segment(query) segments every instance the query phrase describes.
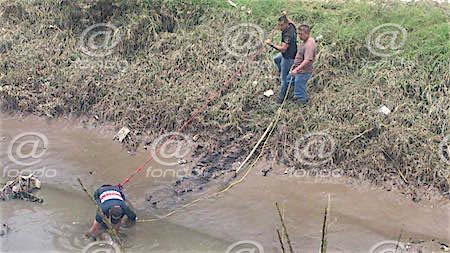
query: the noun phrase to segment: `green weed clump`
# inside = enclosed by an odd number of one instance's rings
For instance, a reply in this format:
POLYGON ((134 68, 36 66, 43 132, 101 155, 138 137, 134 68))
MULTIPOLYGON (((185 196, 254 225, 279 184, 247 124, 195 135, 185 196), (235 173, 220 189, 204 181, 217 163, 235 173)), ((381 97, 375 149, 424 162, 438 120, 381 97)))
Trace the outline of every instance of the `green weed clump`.
MULTIPOLYGON (((273 59, 274 52, 267 48, 252 63, 245 58, 232 56, 223 47, 226 31, 235 24, 250 23, 259 25, 268 37, 281 11, 287 9, 289 17, 297 24, 306 23, 312 27, 312 37, 320 37, 314 73, 308 88, 311 103, 305 109, 289 102, 283 116, 278 135, 272 141, 271 155, 293 167, 311 169, 316 167, 300 162, 296 154, 297 143, 308 133, 327 132, 335 141, 335 151, 328 162, 318 167, 328 169, 338 168, 350 177, 403 189, 414 195, 420 190, 436 189, 448 197, 448 167, 439 154, 439 143, 450 133, 449 58, 449 31, 445 7, 433 3, 367 2, 289 2, 236 0, 237 8, 223 1, 134 1, 103 0, 99 1, 41 1, 37 2, 11 1, 1 3, 0 56, 0 91, 3 110, 54 117, 72 114, 98 117, 102 121, 114 122, 119 127, 126 125, 133 130, 125 142, 129 149, 136 149, 139 143, 177 129, 189 115, 232 78, 231 84, 185 131, 189 134, 200 134, 203 149, 195 151, 200 158, 214 157, 214 164, 200 169, 193 179, 229 173, 229 158, 240 159, 253 146, 255 137, 265 129, 277 107, 272 99, 261 95, 268 89, 279 91, 273 59), (80 38, 87 27, 97 23, 109 23, 119 27, 121 40, 110 55, 100 58, 89 57, 80 50, 80 38), (381 58, 368 50, 367 39, 373 29, 387 23, 398 24, 408 34, 397 54, 381 58), (383 104, 393 111, 388 117, 382 116, 377 111, 383 104), (231 78, 237 70, 240 76, 231 78)), ((274 41, 279 40, 279 32, 275 32, 274 41)), ((450 155, 443 150, 444 157, 450 155)))

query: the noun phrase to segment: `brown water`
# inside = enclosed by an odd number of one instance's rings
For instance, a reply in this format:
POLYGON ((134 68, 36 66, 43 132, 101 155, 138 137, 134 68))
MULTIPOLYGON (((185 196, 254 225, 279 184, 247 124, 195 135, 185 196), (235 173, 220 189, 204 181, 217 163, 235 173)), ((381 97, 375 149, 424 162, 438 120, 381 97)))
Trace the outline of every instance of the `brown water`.
MULTIPOLYGON (((328 245, 329 252, 368 252, 373 245, 385 240, 397 240, 401 230, 403 239, 450 241, 450 204, 446 201, 433 205, 425 202, 417 204, 397 193, 361 187, 357 190, 341 183, 318 181, 314 178, 291 177, 278 173, 269 177, 260 176, 260 168, 254 170, 245 181, 218 197, 204 201, 162 221, 141 223, 125 231, 125 245, 129 252, 223 252, 233 241, 250 240, 259 242, 266 252, 279 252, 275 228, 278 224, 278 217, 273 203, 277 201, 285 207, 286 222, 293 245, 300 252, 318 252, 323 211, 330 193, 332 200, 328 245)), ((136 168, 148 155, 149 151, 141 150, 131 157, 119 144, 112 141, 113 132, 109 128, 96 129, 86 128, 72 120, 57 120, 49 122, 31 116, 23 120, 2 115, 2 122, 0 131, 2 182, 17 173, 13 170, 28 168, 38 173, 43 183, 39 196, 45 199, 43 204, 14 200, 0 203, 2 223, 6 223, 12 228, 6 236, 0 237, 1 251, 14 252, 81 251, 90 243, 81 235, 88 229, 96 209, 75 180, 79 176, 90 191, 105 183, 118 183, 136 168), (37 132, 45 135, 48 140, 47 149, 40 149, 36 152, 44 151, 40 161, 32 166, 17 166, 8 155, 11 143, 16 136, 27 132, 37 132)), ((175 179, 170 174, 156 178, 149 175, 145 168, 126 188, 126 193, 136 210, 139 218, 151 218, 144 195, 153 188, 167 185, 175 179)), ((164 171, 166 167, 152 163, 152 168, 164 171)), ((31 159, 19 161, 37 161, 31 159)), ((275 171, 284 171, 283 167, 275 171)))

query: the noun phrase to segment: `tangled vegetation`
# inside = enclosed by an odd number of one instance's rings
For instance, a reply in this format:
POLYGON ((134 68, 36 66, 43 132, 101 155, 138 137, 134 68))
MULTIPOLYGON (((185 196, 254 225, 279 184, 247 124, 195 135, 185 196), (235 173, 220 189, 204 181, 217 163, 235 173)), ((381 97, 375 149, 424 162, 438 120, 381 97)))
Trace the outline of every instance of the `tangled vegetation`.
MULTIPOLYGON (((268 36, 281 10, 286 9, 286 3, 240 0, 235 7, 225 1, 126 1, 112 0, 88 1, 17 1, 1 1, 0 58, 0 97, 3 111, 35 114, 53 118, 68 115, 95 116, 101 122, 114 122, 118 127, 127 126, 132 130, 125 143, 130 150, 135 150, 140 143, 150 141, 162 133, 174 131, 215 92, 221 89, 230 78, 230 85, 185 129, 185 133, 200 136, 200 147, 195 152, 201 162, 192 178, 203 180, 226 173, 233 162, 243 158, 270 121, 277 107, 273 99, 262 95, 268 89, 279 90, 273 59, 274 52, 267 48, 253 61, 231 55, 223 48, 224 34, 228 28, 241 23, 252 23, 262 27, 268 36), (88 56, 80 50, 79 42, 85 28, 97 23, 108 23, 119 27, 121 39, 111 55, 98 59, 88 56)), ((276 156, 290 166, 309 169, 313 166, 300 163, 295 155, 296 143, 306 134, 325 131, 336 141, 336 147, 331 160, 319 166, 323 168, 338 168, 351 177, 372 182, 378 185, 393 185, 416 196, 416 190, 434 189, 449 196, 449 168, 439 155, 439 143, 450 133, 449 32, 445 7, 434 3, 362 2, 343 3, 333 2, 293 2, 287 6, 290 18, 296 23, 311 24, 313 37, 320 37, 314 75, 309 82, 310 105, 304 108, 290 102, 283 113, 277 134, 271 141, 268 157, 276 156), (386 23, 398 24, 407 31, 407 38, 399 53, 388 57, 375 56, 367 47, 367 38, 373 28, 386 23), (393 111, 384 117, 377 111, 383 104, 393 111)), ((280 37, 276 31, 275 40, 280 37)))

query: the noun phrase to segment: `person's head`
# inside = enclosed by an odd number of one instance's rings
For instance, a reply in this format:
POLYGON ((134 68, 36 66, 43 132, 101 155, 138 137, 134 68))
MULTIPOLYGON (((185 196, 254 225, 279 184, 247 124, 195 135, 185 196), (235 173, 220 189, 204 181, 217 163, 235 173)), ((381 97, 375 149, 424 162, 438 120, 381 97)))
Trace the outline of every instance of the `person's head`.
POLYGON ((280 16, 278 20, 278 28, 282 31, 283 31, 288 28, 289 24, 289 22, 288 18, 284 15, 282 16, 280 16))
POLYGON ((122 210, 121 206, 112 206, 109 211, 110 215, 111 222, 112 224, 116 224, 120 221, 123 216, 123 208, 122 210))
POLYGON ((299 38, 303 41, 305 41, 309 38, 310 34, 310 27, 307 25, 303 24, 299 26, 298 30, 298 34, 299 38))

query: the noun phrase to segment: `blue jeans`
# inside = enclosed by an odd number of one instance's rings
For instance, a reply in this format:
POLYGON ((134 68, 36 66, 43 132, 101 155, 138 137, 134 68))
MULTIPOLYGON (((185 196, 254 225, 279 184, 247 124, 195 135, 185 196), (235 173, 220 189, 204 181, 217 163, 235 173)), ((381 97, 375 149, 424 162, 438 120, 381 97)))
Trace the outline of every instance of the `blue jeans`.
MULTIPOLYGON (((307 92, 307 82, 310 78, 311 77, 311 73, 299 73, 295 75, 294 83, 294 98, 296 98, 300 100, 302 102, 306 102, 308 101, 307 92)), ((290 76, 289 76, 288 81, 289 83, 292 77, 290 76)))
POLYGON ((294 59, 287 59, 283 57, 281 53, 279 53, 273 58, 275 63, 277 66, 280 76, 281 85, 281 89, 279 97, 279 100, 283 100, 289 85, 288 78, 289 80, 289 73, 290 69, 294 62, 294 59))

